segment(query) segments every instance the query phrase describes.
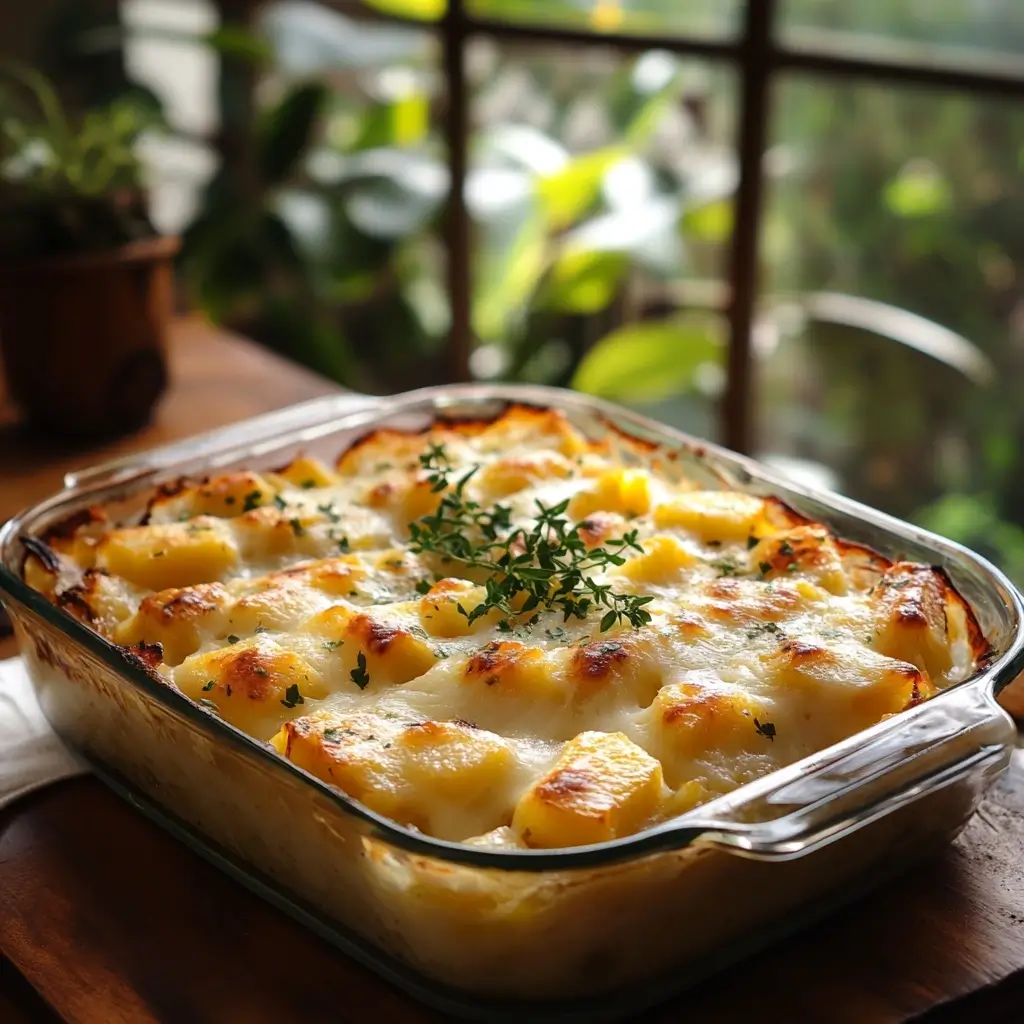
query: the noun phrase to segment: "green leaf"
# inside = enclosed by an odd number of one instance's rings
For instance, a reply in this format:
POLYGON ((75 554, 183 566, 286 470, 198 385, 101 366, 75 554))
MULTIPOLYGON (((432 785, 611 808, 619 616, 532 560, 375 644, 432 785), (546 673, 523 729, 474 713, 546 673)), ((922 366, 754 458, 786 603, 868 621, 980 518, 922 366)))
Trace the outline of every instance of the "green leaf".
POLYGON ((439 19, 445 14, 447 7, 447 0, 364 0, 368 6, 387 14, 418 21, 435 21, 439 19))
POLYGON ((552 268, 539 303, 543 308, 558 312, 587 315, 596 313, 608 307, 618 291, 629 264, 627 256, 620 253, 569 249, 560 254, 552 268))
POLYGON ((249 61, 258 64, 268 64, 273 56, 270 44, 261 36, 239 25, 225 24, 200 38, 201 40, 222 55, 249 61))
POLYGON ((635 207, 617 210, 596 217, 583 223, 568 234, 565 240, 566 250, 612 252, 626 254, 656 274, 677 277, 684 261, 684 252, 679 230, 680 211, 678 201, 672 196, 655 196, 648 201, 635 207))
POLYGON ((720 364, 725 353, 719 322, 707 316, 688 315, 661 321, 626 325, 605 336, 587 353, 574 374, 571 385, 576 390, 619 401, 640 402, 656 401, 695 387, 698 368, 705 364, 720 364))
POLYGON ((576 222, 594 203, 598 196, 602 180, 607 170, 623 157, 625 151, 619 147, 610 147, 573 158, 566 166, 550 175, 539 177, 537 187, 550 229, 557 231, 564 230, 576 222))
POLYGON ((733 204, 731 198, 723 198, 688 209, 683 214, 681 222, 684 233, 702 242, 721 243, 728 241, 731 237, 733 225, 733 204))
POLYGON ((486 224, 473 303, 472 320, 475 332, 484 341, 504 340, 509 334, 517 317, 525 316, 529 304, 547 266, 547 235, 543 216, 534 204, 528 204, 496 222, 486 224))
POLYGON ((952 193, 949 185, 936 166, 927 161, 911 160, 886 185, 883 191, 883 198, 889 209, 898 216, 906 218, 919 218, 945 212, 952 206, 952 193))
POLYGON ((266 116, 259 141, 259 162, 264 181, 268 184, 277 184, 286 179, 303 157, 312 139, 317 122, 328 95, 327 87, 318 83, 300 84, 288 92, 266 116))

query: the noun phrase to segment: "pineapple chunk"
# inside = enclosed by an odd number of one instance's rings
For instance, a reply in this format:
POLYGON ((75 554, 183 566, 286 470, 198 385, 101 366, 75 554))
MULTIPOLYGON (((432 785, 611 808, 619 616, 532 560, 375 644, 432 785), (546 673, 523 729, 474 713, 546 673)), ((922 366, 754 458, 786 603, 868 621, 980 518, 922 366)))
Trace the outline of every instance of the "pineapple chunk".
POLYGON ((897 562, 881 578, 874 592, 876 637, 873 646, 883 654, 915 665, 934 679, 940 679, 952 668, 952 652, 948 636, 946 582, 930 567, 897 562))
POLYGON ((629 518, 645 515, 651 508, 650 477, 645 471, 637 469, 618 469, 603 473, 592 487, 576 494, 570 502, 569 513, 576 520, 582 520, 596 512, 617 512, 629 518))
POLYGON ((246 508, 269 503, 276 492, 276 488, 255 472, 242 471, 218 476, 195 488, 191 502, 193 515, 209 515, 229 518, 241 514, 246 508))
POLYGON ((116 642, 125 646, 158 643, 162 645, 164 663, 175 666, 198 649, 201 641, 200 629, 219 633, 230 598, 226 589, 219 583, 209 583, 187 588, 174 588, 150 595, 143 600, 136 614, 119 626, 114 634, 116 642))
POLYGON ((292 485, 305 489, 321 488, 330 486, 338 481, 338 477, 319 460, 311 457, 300 456, 277 475, 292 485))
POLYGON ((805 731, 821 730, 825 740, 817 742, 819 747, 846 737, 879 721, 886 716, 903 710, 916 700, 929 696, 934 690, 927 678, 914 665, 884 656, 854 641, 834 641, 824 648, 816 640, 787 637, 760 657, 766 678, 773 683, 779 700, 785 700, 797 717, 803 719, 805 731))
POLYGON ((218 580, 238 562, 238 551, 226 526, 218 519, 206 517, 187 522, 156 524, 112 530, 97 546, 96 565, 115 576, 121 576, 136 585, 153 590, 162 590, 218 580))
POLYGON ((504 796, 517 764, 509 743, 495 734, 461 723, 428 721, 410 724, 368 712, 342 716, 329 712, 323 712, 287 723, 270 742, 280 753, 324 781, 333 784, 374 811, 434 835, 458 840, 500 827, 508 804, 504 796))
POLYGON ((420 676, 433 666, 437 658, 431 646, 406 629, 383 622, 346 605, 340 604, 331 606, 308 620, 307 627, 312 634, 323 637, 332 651, 338 678, 346 681, 364 679, 366 684, 402 684, 420 676), (357 677, 351 677, 354 669, 357 677))
POLYGON ((724 491, 694 491, 677 497, 654 508, 654 524, 659 529, 682 528, 706 542, 741 541, 754 534, 765 519, 765 505, 762 499, 736 492, 724 491))
POLYGON ((749 555, 751 569, 758 570, 763 578, 773 579, 795 571, 811 579, 832 594, 843 595, 847 592, 847 579, 838 550, 828 530, 819 525, 808 525, 764 538, 754 546, 749 555))
POLYGON ((644 553, 628 558, 618 572, 637 582, 658 585, 664 585, 677 581, 682 571, 695 563, 696 559, 677 538, 662 536, 643 541, 644 553))
POLYGON ((543 480, 569 478, 573 472, 573 464, 556 452, 541 452, 501 459, 484 468, 477 479, 484 498, 488 501, 496 501, 523 490, 543 480))
POLYGON ((554 767, 528 789, 515 808, 512 825, 529 846, 545 848, 595 844, 632 834, 640 830, 658 810, 662 799, 663 783, 661 764, 621 733, 583 732, 568 742, 554 767))
POLYGON ((419 614, 423 627, 430 635, 442 638, 452 638, 464 636, 490 628, 503 617, 500 610, 494 609, 470 623, 467 615, 460 611, 460 605, 468 614, 486 599, 486 589, 463 579, 447 578, 435 584, 419 603, 419 614))
POLYGON ((319 675, 306 661, 294 653, 283 649, 264 635, 259 635, 217 650, 188 657, 174 670, 173 681, 185 695, 206 706, 211 705, 224 720, 259 739, 266 739, 275 732, 284 718, 301 714, 306 700, 323 698, 328 691, 319 675))
POLYGON ((667 685, 659 691, 652 708, 664 766, 670 781, 680 773, 669 770, 672 764, 717 753, 733 759, 756 745, 760 733, 754 721, 768 722, 771 717, 765 702, 704 673, 694 673, 685 680, 667 685))
POLYGON ((514 640, 490 642, 473 654, 464 665, 464 684, 489 689, 496 693, 524 700, 536 698, 562 701, 568 693, 565 681, 557 676, 543 651, 514 640))

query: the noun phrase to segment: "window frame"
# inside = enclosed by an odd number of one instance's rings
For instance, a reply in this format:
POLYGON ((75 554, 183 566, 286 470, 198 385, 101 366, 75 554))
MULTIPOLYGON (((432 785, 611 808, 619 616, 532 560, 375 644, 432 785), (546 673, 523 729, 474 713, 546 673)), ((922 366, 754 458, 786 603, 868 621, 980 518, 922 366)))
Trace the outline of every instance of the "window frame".
POLYGON ((447 251, 447 285, 451 303, 450 370, 453 381, 471 381, 470 358, 473 343, 471 323, 472 265, 471 223, 464 195, 471 130, 465 56, 467 44, 475 35, 516 42, 556 43, 576 47, 611 47, 627 53, 659 49, 731 66, 740 80, 737 145, 739 170, 733 231, 729 251, 725 313, 729 324, 727 378, 720 408, 720 432, 725 446, 747 454, 753 449, 755 417, 751 335, 758 292, 758 265, 764 186, 762 163, 766 147, 774 84, 781 72, 864 80, 901 86, 928 86, 937 89, 1024 99, 1024 76, 1006 70, 877 58, 845 52, 841 46, 802 47, 783 44, 777 32, 778 0, 746 0, 738 33, 733 38, 708 40, 684 36, 654 36, 510 22, 471 14, 464 0, 447 0, 447 11, 436 25, 442 40, 444 77, 448 105, 445 127, 451 185, 444 235, 447 251))

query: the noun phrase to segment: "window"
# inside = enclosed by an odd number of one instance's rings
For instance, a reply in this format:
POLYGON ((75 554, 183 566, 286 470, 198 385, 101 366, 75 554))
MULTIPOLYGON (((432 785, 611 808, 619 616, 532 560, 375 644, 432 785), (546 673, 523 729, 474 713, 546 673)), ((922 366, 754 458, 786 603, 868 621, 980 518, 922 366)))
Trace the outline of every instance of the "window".
POLYGON ((1024 501, 1019 500, 1024 419, 1016 393, 1024 363, 1024 8, 1017 0, 558 0, 280 0, 262 5, 215 4, 248 11, 273 45, 273 67, 258 76, 259 122, 313 78, 328 86, 320 124, 287 177, 263 195, 255 227, 218 263, 197 256, 198 295, 217 314, 358 387, 379 391, 456 378, 539 380, 597 391, 758 455, 980 547, 1024 579, 1024 501), (245 279, 228 302, 202 278, 213 264, 245 279), (253 253, 280 236, 295 253, 254 266, 253 253), (294 281, 278 295, 267 285, 294 271, 294 281))

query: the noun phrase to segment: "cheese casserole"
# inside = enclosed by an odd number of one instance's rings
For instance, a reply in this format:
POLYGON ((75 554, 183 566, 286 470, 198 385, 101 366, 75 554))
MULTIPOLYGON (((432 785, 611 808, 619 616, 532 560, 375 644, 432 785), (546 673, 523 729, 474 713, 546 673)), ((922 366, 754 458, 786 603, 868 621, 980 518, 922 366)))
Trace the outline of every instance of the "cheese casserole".
POLYGON ((631 835, 841 740, 973 674, 987 647, 970 610, 939 569, 888 559, 837 538, 774 499, 700 488, 683 474, 676 454, 615 433, 598 443, 585 439, 559 412, 514 406, 493 422, 437 422, 424 433, 378 430, 343 453, 334 468, 306 456, 275 472, 236 471, 161 487, 135 525, 112 524, 102 508, 89 509, 28 544, 25 579, 201 708, 273 747, 283 757, 388 819, 431 836, 499 849, 574 847, 631 835))

